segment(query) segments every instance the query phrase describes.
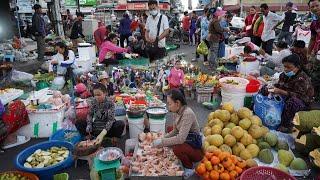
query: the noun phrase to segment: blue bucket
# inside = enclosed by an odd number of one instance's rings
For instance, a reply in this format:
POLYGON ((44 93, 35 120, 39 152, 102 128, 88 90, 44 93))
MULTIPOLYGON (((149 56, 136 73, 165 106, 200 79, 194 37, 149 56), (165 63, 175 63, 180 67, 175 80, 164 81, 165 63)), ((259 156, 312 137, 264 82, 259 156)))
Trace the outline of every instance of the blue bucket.
POLYGON ((73 164, 73 159, 72 155, 73 149, 73 145, 70 143, 63 141, 45 141, 47 142, 40 143, 32 146, 25 149, 17 155, 15 162, 15 166, 20 170, 25 172, 29 172, 37 175, 40 179, 51 180, 53 179, 53 175, 58 173, 63 170, 69 167, 73 164), (66 147, 70 152, 68 157, 64 161, 57 164, 56 165, 43 168, 26 168, 25 169, 24 164, 27 158, 37 150, 39 149, 44 150, 46 150, 54 146, 61 147, 66 147))

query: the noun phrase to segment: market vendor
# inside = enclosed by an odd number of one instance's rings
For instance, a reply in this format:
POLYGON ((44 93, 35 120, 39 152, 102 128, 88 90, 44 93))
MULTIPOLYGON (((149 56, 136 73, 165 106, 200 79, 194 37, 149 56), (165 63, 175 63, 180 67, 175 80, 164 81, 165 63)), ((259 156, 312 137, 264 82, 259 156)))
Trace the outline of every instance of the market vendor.
POLYGON ((286 57, 282 60, 284 67, 284 72, 280 75, 278 83, 274 85, 274 89, 269 89, 269 91, 279 95, 284 96, 285 100, 285 105, 282 114, 281 123, 278 131, 286 132, 290 132, 293 126, 292 121, 296 112, 307 110, 310 103, 312 102, 314 93, 310 78, 301 68, 300 60, 298 55, 293 54, 286 57))
POLYGON ((203 153, 201 149, 202 143, 202 137, 200 134, 200 128, 195 114, 191 108, 187 106, 186 100, 182 93, 178 90, 174 89, 175 90, 171 90, 167 96, 167 101, 169 110, 175 114, 174 129, 170 132, 163 137, 165 138, 154 140, 152 145, 155 147, 171 147, 174 153, 181 161, 185 169, 184 178, 187 178, 193 175, 194 171, 194 166, 196 162, 201 161, 203 157, 203 153))
POLYGON ((182 90, 182 89, 184 85, 184 73, 182 69, 181 68, 181 61, 179 60, 178 59, 175 63, 174 67, 172 68, 168 77, 169 87, 171 89, 178 89, 182 90))
POLYGON ((82 135, 86 136, 87 134, 92 135, 96 138, 104 128, 107 132, 107 137, 115 137, 120 138, 124 129, 125 125, 123 121, 116 121, 115 116, 115 107, 113 101, 111 101, 107 95, 107 89, 102 83, 98 83, 93 86, 93 91, 94 97, 88 99, 89 109, 88 115, 87 117, 87 121, 77 121, 75 125, 80 133, 82 135))
POLYGON ((262 48, 259 51, 259 53, 263 56, 264 56, 267 61, 267 63, 266 65, 261 67, 260 71, 260 75, 267 75, 272 76, 277 72, 282 72, 283 70, 283 68, 282 59, 292 54, 286 42, 282 41, 281 41, 276 44, 277 50, 280 53, 276 54, 270 55, 265 52, 262 48))
POLYGON ((123 58, 122 52, 123 53, 129 52, 128 51, 128 49, 117 46, 118 40, 118 38, 116 34, 114 33, 110 33, 108 36, 107 41, 103 42, 100 48, 99 57, 99 62, 102 63, 108 61, 115 61, 123 58))
POLYGON ((114 94, 114 85, 111 81, 110 83, 110 78, 108 74, 106 73, 102 73, 104 74, 100 75, 98 79, 101 84, 105 85, 105 86, 107 90, 107 95, 109 96, 113 96, 114 94))
POLYGON ((55 50, 57 51, 57 54, 53 56, 49 66, 49 72, 57 71, 55 73, 59 76, 63 76, 67 79, 70 79, 72 76, 73 71, 72 67, 75 61, 75 55, 73 51, 68 49, 68 47, 62 42, 57 42, 55 46, 55 50))

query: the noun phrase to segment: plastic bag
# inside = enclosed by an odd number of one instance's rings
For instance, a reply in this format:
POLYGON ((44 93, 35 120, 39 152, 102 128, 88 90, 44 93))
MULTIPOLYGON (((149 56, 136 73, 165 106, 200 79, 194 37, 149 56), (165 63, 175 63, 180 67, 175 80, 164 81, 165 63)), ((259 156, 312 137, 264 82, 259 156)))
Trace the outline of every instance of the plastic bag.
POLYGON ((262 94, 258 94, 254 96, 254 107, 253 109, 255 114, 260 117, 264 125, 270 129, 274 130, 278 128, 281 122, 281 115, 284 107, 284 103, 283 99, 279 96, 277 96, 273 95, 269 97, 267 96, 263 96, 262 94))
POLYGON ((25 72, 14 70, 12 72, 11 79, 12 81, 17 82, 30 81, 30 83, 33 78, 33 75, 25 72))
POLYGON ((205 42, 203 41, 198 45, 197 50, 197 52, 198 54, 207 55, 209 54, 209 50, 205 42))

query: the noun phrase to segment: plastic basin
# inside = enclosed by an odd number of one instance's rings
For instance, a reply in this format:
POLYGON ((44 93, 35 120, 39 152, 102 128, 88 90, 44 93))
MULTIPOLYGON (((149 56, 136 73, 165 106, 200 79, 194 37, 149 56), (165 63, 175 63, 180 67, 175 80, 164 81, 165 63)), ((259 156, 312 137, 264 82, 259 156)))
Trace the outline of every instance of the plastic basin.
POLYGON ((53 177, 53 175, 62 170, 69 167, 73 164, 73 156, 72 158, 73 145, 70 143, 63 141, 46 141, 48 142, 39 143, 25 149, 17 155, 15 162, 16 167, 20 170, 23 171, 35 174, 41 179, 51 180, 53 177), (25 169, 24 164, 27 158, 37 150, 37 149, 46 150, 52 147, 55 146, 60 147, 62 146, 67 148, 70 152, 68 158, 64 160, 64 161, 57 164, 56 165, 43 168, 26 168, 25 169))

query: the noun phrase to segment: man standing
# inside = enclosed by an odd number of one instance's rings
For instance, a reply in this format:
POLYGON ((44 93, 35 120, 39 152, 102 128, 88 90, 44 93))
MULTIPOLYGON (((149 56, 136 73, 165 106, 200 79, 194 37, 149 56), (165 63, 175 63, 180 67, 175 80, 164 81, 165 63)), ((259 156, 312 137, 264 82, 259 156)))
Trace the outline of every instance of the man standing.
POLYGON ((77 13, 77 18, 72 27, 71 32, 70 38, 72 41, 73 46, 76 47, 79 45, 77 44, 83 42, 83 38, 86 36, 83 35, 82 28, 82 23, 84 16, 84 14, 80 12, 77 13))
POLYGON ((226 12, 219 8, 210 8, 210 10, 209 11, 212 16, 212 18, 209 25, 207 40, 210 44, 210 49, 209 68, 213 68, 217 65, 216 60, 218 56, 219 48, 219 43, 226 40, 225 39, 223 33, 226 32, 230 32, 230 30, 227 26, 226 28, 221 27, 220 23, 221 19, 226 13, 226 12))
POLYGON ((132 21, 131 20, 128 14, 126 12, 123 16, 123 17, 120 21, 120 25, 118 31, 120 35, 120 45, 123 49, 124 47, 124 42, 126 39, 127 46, 129 43, 129 37, 131 36, 131 32, 130 27, 132 21))
POLYGON ((263 18, 264 26, 261 38, 262 40, 262 49, 267 53, 270 55, 272 55, 273 44, 275 37, 275 33, 274 28, 277 23, 282 20, 282 17, 272 12, 270 12, 268 5, 264 3, 265 4, 261 4, 260 9, 263 15, 263 18))
POLYGON ((287 10, 284 14, 284 19, 277 24, 273 29, 275 30, 279 25, 283 23, 282 29, 278 37, 278 42, 283 41, 281 40, 285 39, 285 42, 290 46, 292 43, 293 25, 295 24, 295 20, 297 16, 297 14, 296 13, 292 11, 293 4, 292 2, 288 2, 286 5, 287 10))
POLYGON ((32 30, 35 37, 36 38, 37 46, 38 60, 40 61, 44 61, 45 47, 45 39, 46 33, 45 22, 42 16, 42 9, 40 5, 36 4, 35 4, 33 8, 34 8, 35 12, 32 18, 32 30))
POLYGON ((166 41, 165 39, 167 35, 168 37, 169 31, 169 27, 168 18, 160 13, 159 10, 158 4, 156 0, 149 0, 148 5, 150 15, 148 16, 146 24, 146 33, 145 33, 147 45, 147 52, 149 55, 150 61, 152 61, 163 58, 165 56, 166 52, 165 45, 166 45, 166 41))
POLYGON ((190 18, 188 14, 188 11, 185 11, 184 14, 184 16, 182 20, 182 24, 183 36, 183 40, 184 44, 188 44, 187 43, 189 40, 189 34, 190 22, 190 18))

